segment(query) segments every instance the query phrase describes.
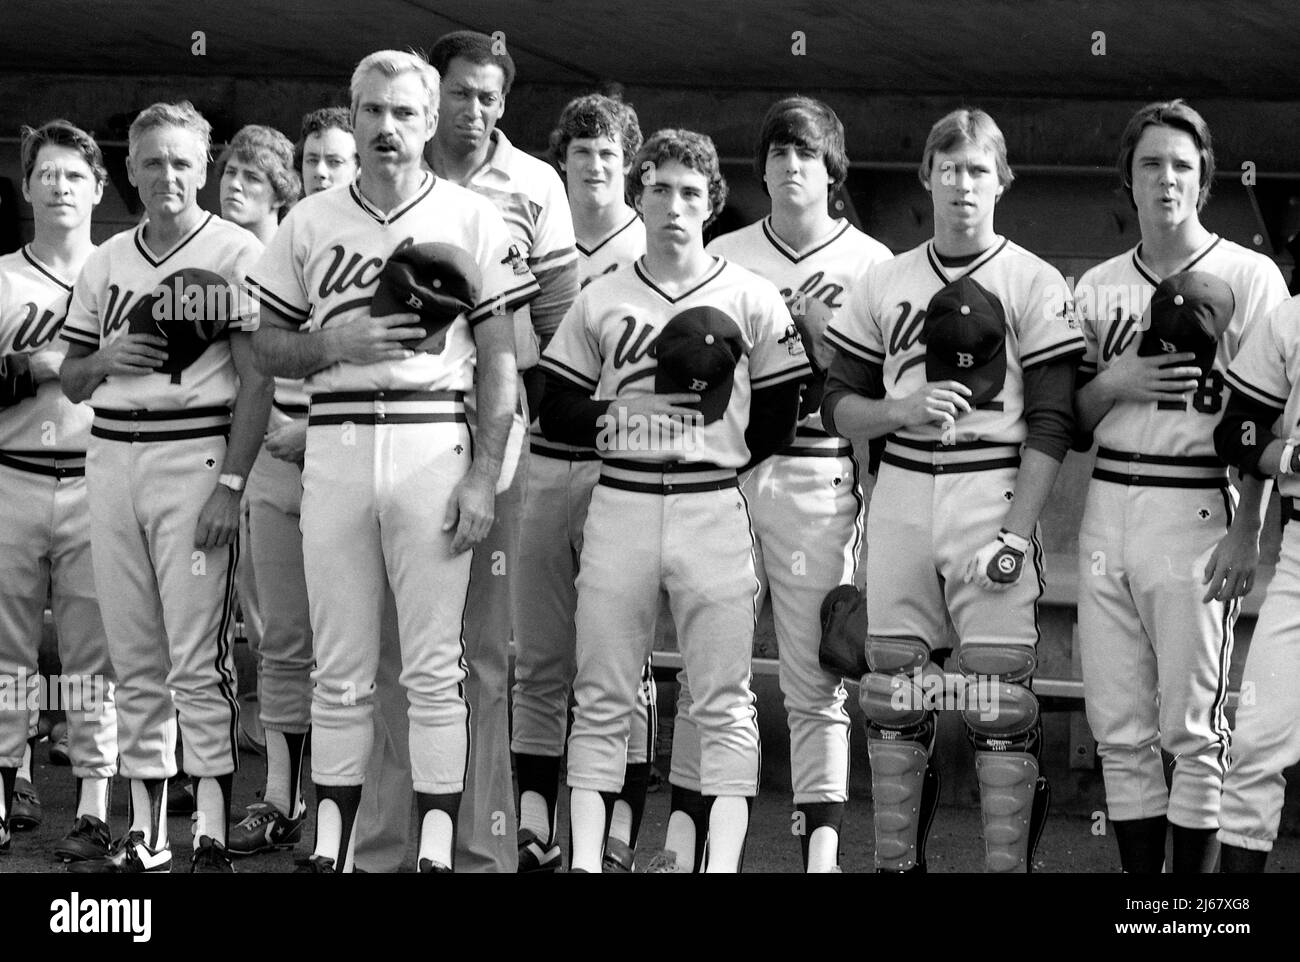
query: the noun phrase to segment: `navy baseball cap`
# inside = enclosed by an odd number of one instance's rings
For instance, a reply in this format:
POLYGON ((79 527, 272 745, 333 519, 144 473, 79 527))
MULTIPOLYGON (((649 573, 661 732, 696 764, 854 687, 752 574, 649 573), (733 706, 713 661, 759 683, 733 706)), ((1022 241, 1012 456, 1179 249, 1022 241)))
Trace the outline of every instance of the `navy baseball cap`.
POLYGON ((1212 368, 1217 351, 1219 338, 1229 325, 1236 308, 1235 296, 1230 286, 1215 275, 1202 271, 1185 271, 1170 276, 1160 283, 1153 294, 1144 318, 1147 322, 1138 351, 1139 356, 1153 356, 1192 351, 1196 356, 1196 363, 1204 372, 1212 368))
POLYGON ((660 333, 655 343, 656 364, 655 393, 695 393, 701 396, 698 406, 705 424, 721 420, 730 402, 735 369, 744 348, 738 324, 722 310, 709 306, 697 306, 685 310, 674 316, 660 333))
POLYGON ((973 394, 968 400, 972 407, 989 402, 1001 392, 1006 376, 1006 316, 1000 299, 967 275, 939 289, 929 302, 920 339, 926 345, 926 377, 928 381, 955 380, 969 388, 973 394))
POLYGON ((127 313, 126 321, 129 333, 147 333, 165 338, 167 358, 154 372, 170 375, 172 383, 181 383, 181 374, 224 334, 236 308, 236 299, 230 285, 222 275, 201 268, 184 268, 167 276, 149 293, 141 297, 127 313))
POLYGON ((424 337, 402 342, 408 350, 441 351, 446 329, 461 315, 473 309, 481 298, 481 275, 477 264, 468 252, 452 244, 431 242, 408 246, 393 253, 385 264, 372 298, 371 314, 376 317, 406 312, 417 314, 426 333, 424 337))

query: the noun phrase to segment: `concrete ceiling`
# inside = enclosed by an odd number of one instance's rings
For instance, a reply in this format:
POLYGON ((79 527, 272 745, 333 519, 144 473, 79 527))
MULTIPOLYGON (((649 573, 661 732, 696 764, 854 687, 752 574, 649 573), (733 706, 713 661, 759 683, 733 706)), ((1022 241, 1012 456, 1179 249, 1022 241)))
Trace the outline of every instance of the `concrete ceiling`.
POLYGON ((345 78, 361 55, 385 46, 426 48, 445 31, 464 28, 501 32, 519 67, 521 82, 588 85, 604 81, 662 87, 850 89, 870 93, 951 94, 1075 98, 1142 98, 1166 95, 1282 100, 1300 98, 1300 36, 1293 2, 1274 0, 1229 3, 1210 0, 874 0, 713 0, 473 0, 0 0, 0 73, 173 74, 246 77, 345 78), (195 31, 202 31, 206 53, 195 55, 195 31))

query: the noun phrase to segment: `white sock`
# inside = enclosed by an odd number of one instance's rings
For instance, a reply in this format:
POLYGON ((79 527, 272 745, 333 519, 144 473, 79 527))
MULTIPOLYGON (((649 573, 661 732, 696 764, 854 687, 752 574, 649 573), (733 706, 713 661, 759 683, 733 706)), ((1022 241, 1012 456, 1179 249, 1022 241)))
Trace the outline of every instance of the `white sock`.
POLYGON ((108 813, 108 796, 110 779, 106 777, 88 777, 80 780, 80 791, 76 818, 85 815, 93 816, 107 823, 108 813))
POLYGON ((530 830, 545 843, 549 845, 552 841, 553 829, 548 812, 545 798, 538 792, 528 790, 521 793, 520 801, 519 830, 530 830))
MULTIPOLYGON (((339 836, 343 834, 343 816, 333 798, 325 798, 316 807, 316 849, 311 855, 322 855, 328 858, 339 858, 339 836)), ((337 872, 343 871, 342 866, 335 865, 333 869, 337 872)))
POLYGON ((196 793, 196 813, 194 835, 195 841, 205 835, 224 845, 226 841, 226 802, 217 779, 212 777, 199 777, 196 793))
POLYGON ((159 824, 155 826, 152 822, 153 813, 151 809, 149 794, 143 779, 130 779, 132 818, 128 832, 133 831, 143 831, 146 843, 155 851, 160 851, 168 841, 167 826, 167 785, 165 781, 161 788, 159 824))
POLYGON ((352 833, 350 834, 344 860, 344 865, 341 872, 348 873, 355 873, 355 868, 354 855, 356 832, 355 834, 356 823, 354 819, 352 833))
POLYGON ((21 765, 17 768, 16 779, 24 780, 31 784, 32 780, 31 766, 32 762, 32 746, 30 740, 25 745, 24 753, 21 765))
POLYGON ((672 852, 676 857, 677 866, 684 872, 694 872, 694 856, 696 837, 694 821, 685 812, 675 811, 670 814, 665 843, 665 850, 672 852))
POLYGON ((807 873, 825 873, 831 871, 838 863, 839 838, 836 829, 830 826, 824 825, 816 828, 809 839, 807 873))
POLYGON ((581 869, 594 873, 602 872, 602 861, 606 812, 604 800, 598 791, 573 788, 570 798, 570 814, 573 845, 570 862, 570 869, 581 869))
POLYGON ((711 806, 709 821, 709 853, 705 873, 735 873, 739 871, 739 864, 748 827, 748 806, 746 798, 739 796, 718 796, 711 806))
POLYGON ((417 859, 417 869, 419 859, 429 859, 433 862, 447 867, 451 867, 452 851, 453 823, 447 812, 436 809, 431 809, 425 813, 421 826, 419 848, 417 859))
POLYGON ((624 799, 615 800, 611 821, 609 837, 625 844, 630 844, 632 820, 632 811, 630 806, 624 799))
POLYGON ((265 735, 267 766, 267 776, 264 800, 273 805, 284 815, 291 818, 297 815, 297 800, 290 798, 291 791, 290 780, 291 760, 288 744, 283 732, 266 729, 265 735))

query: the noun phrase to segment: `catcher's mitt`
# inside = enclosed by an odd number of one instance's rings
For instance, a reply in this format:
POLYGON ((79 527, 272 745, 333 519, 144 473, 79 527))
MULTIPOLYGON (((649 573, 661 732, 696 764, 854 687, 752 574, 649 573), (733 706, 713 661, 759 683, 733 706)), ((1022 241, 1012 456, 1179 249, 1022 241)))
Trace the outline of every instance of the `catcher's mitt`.
POLYGON ((840 585, 828 592, 821 606, 822 635, 819 647, 819 660, 822 667, 845 678, 859 679, 869 671, 864 649, 868 631, 867 608, 865 595, 853 585, 840 585))

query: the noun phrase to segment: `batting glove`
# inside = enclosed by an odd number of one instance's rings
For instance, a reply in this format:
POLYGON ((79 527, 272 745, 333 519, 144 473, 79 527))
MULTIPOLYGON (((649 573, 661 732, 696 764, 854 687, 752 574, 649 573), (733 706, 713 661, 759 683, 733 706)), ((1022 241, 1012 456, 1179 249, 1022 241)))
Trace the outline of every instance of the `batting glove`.
POLYGON ((964 575, 964 583, 974 582, 984 589, 994 591, 1005 591, 1018 582, 1024 567, 1025 557, 1030 544, 1028 540, 1002 528, 996 539, 978 551, 968 563, 964 575))

